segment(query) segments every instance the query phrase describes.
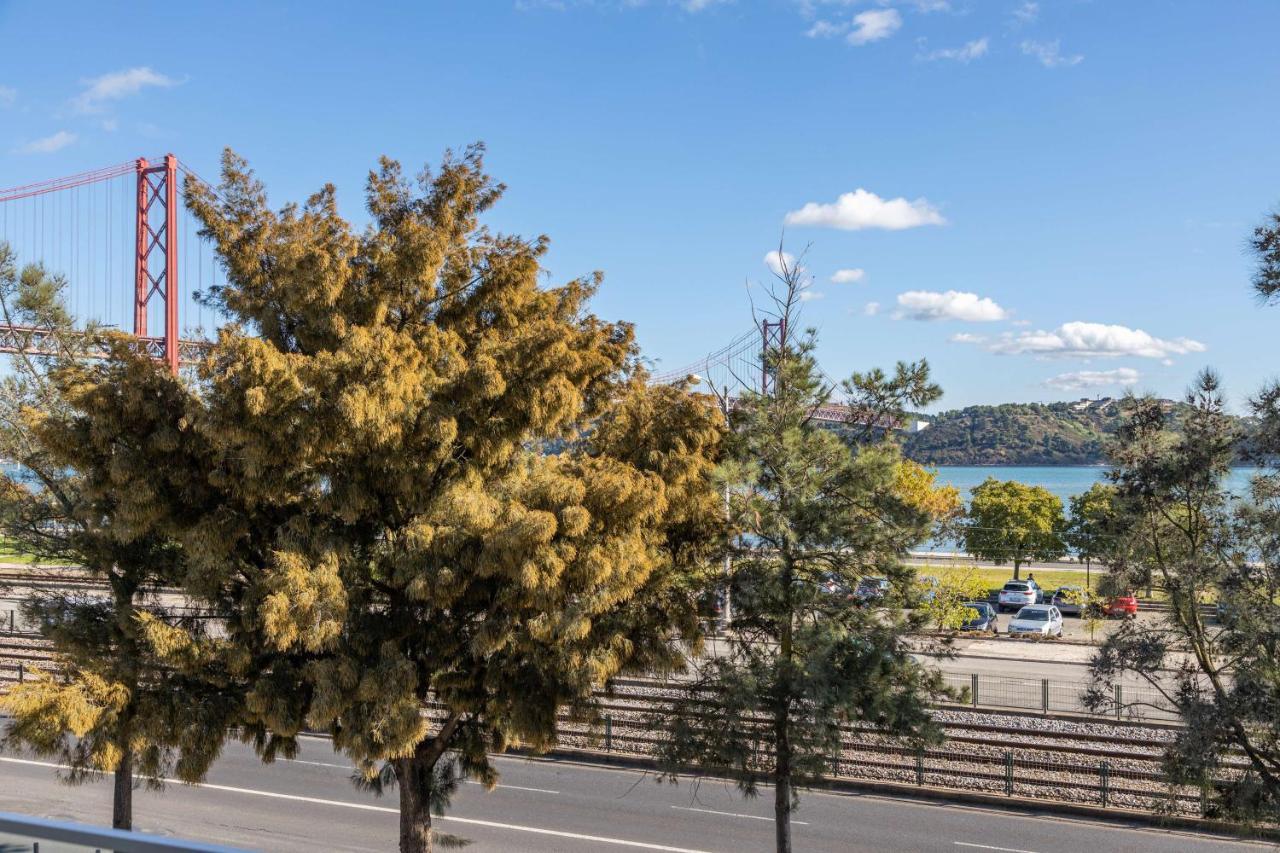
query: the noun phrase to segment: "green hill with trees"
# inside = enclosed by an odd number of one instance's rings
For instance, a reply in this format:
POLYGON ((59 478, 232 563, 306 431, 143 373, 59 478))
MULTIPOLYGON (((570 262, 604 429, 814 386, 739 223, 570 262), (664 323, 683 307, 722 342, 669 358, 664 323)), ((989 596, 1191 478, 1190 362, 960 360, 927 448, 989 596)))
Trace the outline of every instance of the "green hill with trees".
POLYGON ((982 405, 944 412, 932 418, 930 426, 910 436, 905 443, 906 454, 918 462, 935 465, 1085 465, 1105 463, 1104 449, 1107 438, 1122 421, 1122 400, 1104 398, 1072 402, 982 405))

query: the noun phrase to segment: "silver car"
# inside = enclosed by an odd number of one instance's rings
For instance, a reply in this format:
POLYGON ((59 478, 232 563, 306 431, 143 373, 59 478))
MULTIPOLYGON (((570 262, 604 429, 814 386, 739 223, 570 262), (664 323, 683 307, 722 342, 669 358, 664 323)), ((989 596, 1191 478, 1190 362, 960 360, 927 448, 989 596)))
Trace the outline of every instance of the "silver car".
POLYGON ((1063 632, 1063 618, 1058 608, 1051 605, 1029 605, 1021 608, 1008 624, 1007 633, 1010 637, 1035 637, 1040 638, 1061 637, 1063 632))
POLYGON ((1064 616, 1081 616, 1082 610, 1082 603, 1086 597, 1084 590, 1078 586, 1062 586, 1054 593, 1049 603, 1058 608, 1064 616))

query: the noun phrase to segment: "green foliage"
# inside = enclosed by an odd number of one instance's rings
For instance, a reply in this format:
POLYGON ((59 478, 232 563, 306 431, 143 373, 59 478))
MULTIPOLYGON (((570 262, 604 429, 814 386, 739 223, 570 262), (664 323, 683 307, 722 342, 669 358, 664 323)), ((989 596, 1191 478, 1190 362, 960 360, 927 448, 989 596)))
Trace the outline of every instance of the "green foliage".
MULTIPOLYGON (((929 701, 947 693, 940 676, 915 661, 904 636, 920 623, 889 602, 883 607, 856 607, 846 595, 863 573, 890 576, 898 605, 911 595, 912 572, 898 561, 907 549, 929 536, 937 508, 950 505, 945 496, 927 494, 929 483, 903 473, 902 456, 890 437, 852 447, 842 437, 813 423, 811 412, 830 397, 813 357, 814 335, 786 332, 781 347, 764 354, 776 386, 770 396, 747 395, 734 410, 722 478, 730 487, 729 514, 737 543, 728 584, 733 617, 723 653, 697 663, 691 691, 670 708, 660 754, 671 780, 688 764, 734 779, 744 794, 753 795, 765 780, 774 784, 777 849, 790 850, 790 816, 797 803, 797 790, 829 770, 831 758, 841 747, 841 726, 857 720, 920 744, 940 736, 928 712, 929 701)), ((858 396, 853 410, 891 416, 908 404, 925 405, 939 394, 924 365, 901 365, 892 377, 877 372, 852 378, 847 387, 858 396)), ((780 318, 793 330, 801 284, 796 269, 784 275, 785 291, 776 295, 780 318)))
MULTIPOLYGON (((972 406, 929 416, 930 427, 906 437, 903 451, 910 458, 928 465, 1101 465, 1107 462, 1107 444, 1124 421, 1123 400, 1105 399, 1094 401, 1013 404, 972 406)), ((1167 406, 1182 413, 1183 404, 1161 401, 1167 406)), ((1248 421, 1242 419, 1241 426, 1249 426, 1248 421)))
POLYGON ((930 418, 930 426, 906 438, 903 449, 910 458, 932 465, 1073 465, 1098 464, 1104 461, 1106 437, 1118 427, 1121 417, 1120 407, 1115 402, 1090 404, 1087 408, 1064 402, 972 406, 942 413, 930 418))
POLYGON ((167 776, 199 781, 220 749, 228 723, 234 718, 235 702, 217 683, 222 673, 205 648, 187 668, 173 666, 154 641, 168 625, 180 625, 196 648, 208 644, 197 622, 160 604, 152 593, 181 576, 181 557, 171 541, 152 532, 145 508, 155 495, 154 464, 175 437, 160 425, 182 408, 186 390, 116 337, 114 360, 91 367, 80 362, 91 335, 78 335, 60 299, 66 282, 32 265, 17 273, 10 250, 0 243, 0 310, 8 324, 47 329, 58 350, 54 358, 18 354, 0 385, 0 453, 16 470, 0 476, 0 524, 6 537, 27 552, 44 559, 83 566, 108 589, 104 597, 57 592, 35 594, 23 604, 24 614, 53 645, 63 672, 57 679, 43 673, 10 691, 0 705, 13 718, 4 739, 56 758, 68 767, 65 778, 75 783, 108 771, 117 773, 114 825, 127 828, 131 823, 130 794, 135 771, 154 786, 167 776), (122 492, 134 495, 127 504, 116 499, 122 492))
POLYGON ((1036 560, 1053 560, 1065 555, 1066 548, 1061 537, 1065 524, 1061 499, 1043 487, 1026 485, 1016 481, 1001 481, 989 478, 973 489, 967 522, 962 528, 965 550, 971 555, 1000 564, 1012 562, 1014 566, 1014 578, 1019 577, 1019 568, 1025 562, 1036 560))
POLYGON ((983 578, 971 569, 944 573, 937 578, 937 584, 919 584, 917 611, 926 623, 940 631, 957 629, 978 614, 965 603, 986 601, 988 597, 988 585, 983 578))
MULTIPOLYGON (((1152 581, 1165 592, 1170 608, 1141 623, 1128 622, 1106 640, 1091 665, 1096 684, 1087 700, 1098 709, 1111 704, 1111 686, 1126 677, 1140 677, 1163 696, 1163 704, 1178 710, 1185 724, 1166 751, 1165 762, 1173 783, 1199 785, 1206 793, 1212 814, 1237 819, 1276 822, 1280 815, 1280 476, 1273 472, 1257 478, 1247 499, 1234 499, 1224 487, 1240 435, 1224 406, 1217 377, 1206 371, 1188 395, 1189 414, 1177 425, 1154 400, 1135 401, 1130 419, 1118 435, 1114 455, 1116 525, 1121 537, 1110 556, 1112 589, 1134 588, 1152 581), (1221 620, 1203 614, 1200 604, 1213 596, 1222 603, 1221 620), (1227 759, 1244 761, 1243 773, 1226 768, 1227 759)), ((1264 400, 1257 401, 1260 421, 1271 423, 1264 400)))
POLYGON ((432 845, 431 813, 445 806, 459 774, 492 786, 498 778, 487 753, 518 743, 538 749, 554 745, 559 708, 592 714, 592 690, 625 670, 673 667, 677 636, 697 643, 694 592, 724 523, 711 476, 724 428, 716 410, 678 388, 648 388, 639 372, 631 328, 586 313, 599 276, 545 288, 540 281, 547 242, 490 233, 479 221, 501 194, 474 147, 411 184, 388 159, 368 179, 369 227, 360 233, 338 215, 333 187, 275 212, 243 160, 227 153, 217 194, 189 181, 187 203, 217 247, 228 278, 208 295, 231 319, 200 371, 198 391, 181 401, 163 432, 170 446, 150 448, 154 481, 138 499, 122 494, 122 507, 181 544, 183 586, 194 596, 214 603, 225 622, 230 672, 249 681, 243 730, 265 758, 291 754, 304 727, 326 731, 371 785, 394 781, 401 797, 401 849, 417 852, 432 845))
POLYGON ((1254 230, 1249 243, 1249 247, 1257 262, 1252 283, 1257 296, 1266 303, 1274 303, 1280 296, 1280 213, 1271 213, 1265 222, 1254 230))
POLYGON ((1113 529, 1115 487, 1105 483, 1095 483, 1085 492, 1071 497, 1069 515, 1062 539, 1081 561, 1091 561, 1105 557, 1116 535, 1113 529))

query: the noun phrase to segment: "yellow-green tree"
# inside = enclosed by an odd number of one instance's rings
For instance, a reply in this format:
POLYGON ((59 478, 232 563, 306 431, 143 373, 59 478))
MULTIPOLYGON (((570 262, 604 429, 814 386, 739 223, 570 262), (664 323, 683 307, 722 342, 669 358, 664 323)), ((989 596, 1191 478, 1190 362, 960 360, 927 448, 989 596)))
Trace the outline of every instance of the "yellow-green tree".
POLYGON ((967 521, 962 530, 966 551, 972 555, 999 564, 1013 562, 1015 579, 1019 577, 1021 564, 1032 560, 1054 560, 1064 555, 1067 549, 1061 537, 1065 524, 1062 500, 1043 487, 1031 486, 1015 481, 999 481, 990 477, 973 489, 967 521))
POLYGON ((36 594, 23 603, 24 616, 53 644, 61 673, 38 672, 0 700, 0 708, 12 717, 4 740, 56 758, 67 768, 62 778, 75 784, 109 772, 114 775, 113 827, 130 829, 135 776, 155 785, 171 774, 192 782, 201 778, 218 753, 236 706, 232 693, 204 687, 220 679, 215 660, 191 660, 191 653, 205 644, 198 622, 162 603, 155 592, 180 577, 181 555, 173 542, 156 533, 146 512, 156 484, 151 467, 179 437, 164 426, 181 414, 186 392, 180 383, 137 354, 123 338, 115 338, 115 358, 92 367, 80 363, 97 332, 77 333, 60 299, 66 281, 34 265, 18 272, 10 248, 0 243, 0 310, 7 324, 42 329, 56 345, 52 357, 16 354, 0 387, 0 455, 13 466, 0 477, 0 529, 28 554, 84 567, 105 591, 98 595, 57 591, 36 594), (194 644, 188 654, 191 667, 172 667, 152 640, 174 625, 194 644), (104 415, 89 422, 81 411, 104 415), (127 505, 116 498, 127 492, 132 496, 127 505))
POLYGON ((694 639, 694 582, 721 534, 723 511, 710 480, 724 426, 717 412, 678 388, 647 388, 639 371, 631 327, 587 313, 599 276, 540 287, 546 241, 490 233, 479 221, 503 191, 484 171, 479 146, 410 182, 386 159, 367 181, 368 227, 358 231, 339 215, 333 187, 276 211, 243 161, 228 152, 218 193, 188 182, 187 204, 216 244, 228 278, 207 297, 231 319, 201 371, 201 395, 189 400, 182 429, 197 439, 187 461, 158 474, 175 480, 157 525, 181 541, 188 591, 220 605, 235 668, 250 680, 245 728, 266 758, 291 752, 303 727, 326 730, 372 788, 399 786, 401 850, 422 852, 433 845, 432 819, 464 776, 492 785, 497 776, 486 755, 516 743, 540 749, 554 743, 560 708, 590 714, 592 690, 626 669, 672 666, 677 635, 694 639))
POLYGON ((985 601, 989 595, 986 582, 970 567, 943 573, 936 583, 928 586, 921 585, 920 592, 921 598, 918 609, 925 622, 940 631, 958 629, 967 621, 979 615, 967 603, 985 601))

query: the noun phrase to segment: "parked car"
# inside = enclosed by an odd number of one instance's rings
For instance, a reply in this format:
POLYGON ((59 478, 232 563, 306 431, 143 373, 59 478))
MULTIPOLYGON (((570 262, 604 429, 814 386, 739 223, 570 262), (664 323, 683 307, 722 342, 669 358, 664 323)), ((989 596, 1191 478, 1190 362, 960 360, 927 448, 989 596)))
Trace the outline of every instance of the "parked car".
POLYGON ((1063 624, 1062 615, 1057 607, 1050 605, 1029 605, 1022 607, 1008 625, 1007 632, 1010 637, 1029 636, 1042 638, 1063 636, 1063 624))
POLYGON ((1064 616, 1082 616, 1082 603, 1085 599, 1085 591, 1080 586, 1062 586, 1054 593, 1048 602, 1059 609, 1064 616))
POLYGON ((1123 618, 1136 617, 1138 610, 1138 604, 1136 596, 1130 594, 1113 597, 1107 603, 1104 610, 1105 616, 1123 618))
POLYGON ((855 598, 855 594, 845 579, 834 573, 826 573, 820 582, 821 589, 834 600, 846 602, 852 602, 855 598))
POLYGON ((702 619, 711 633, 716 635, 723 626, 724 608, 726 597, 724 590, 715 589, 705 592, 700 596, 697 606, 698 614, 702 619))
POLYGON ((1037 598, 1035 603, 1040 604, 1046 603, 1046 593, 1044 589, 1039 586, 1033 575, 1029 574, 1025 582, 1031 587, 1036 594, 1037 598))
POLYGON ((865 604, 881 600, 887 595, 891 588, 889 580, 883 577, 864 577, 859 582, 853 593, 855 599, 865 604))
POLYGON ((997 602, 1000 612, 1019 609, 1024 606, 1039 603, 1039 589, 1034 583, 1023 580, 1011 580, 1005 584, 999 593, 997 602))
POLYGON ((997 612, 988 602, 967 602, 964 606, 971 611, 970 617, 960 625, 960 631, 972 631, 989 632, 993 634, 999 633, 997 612))

